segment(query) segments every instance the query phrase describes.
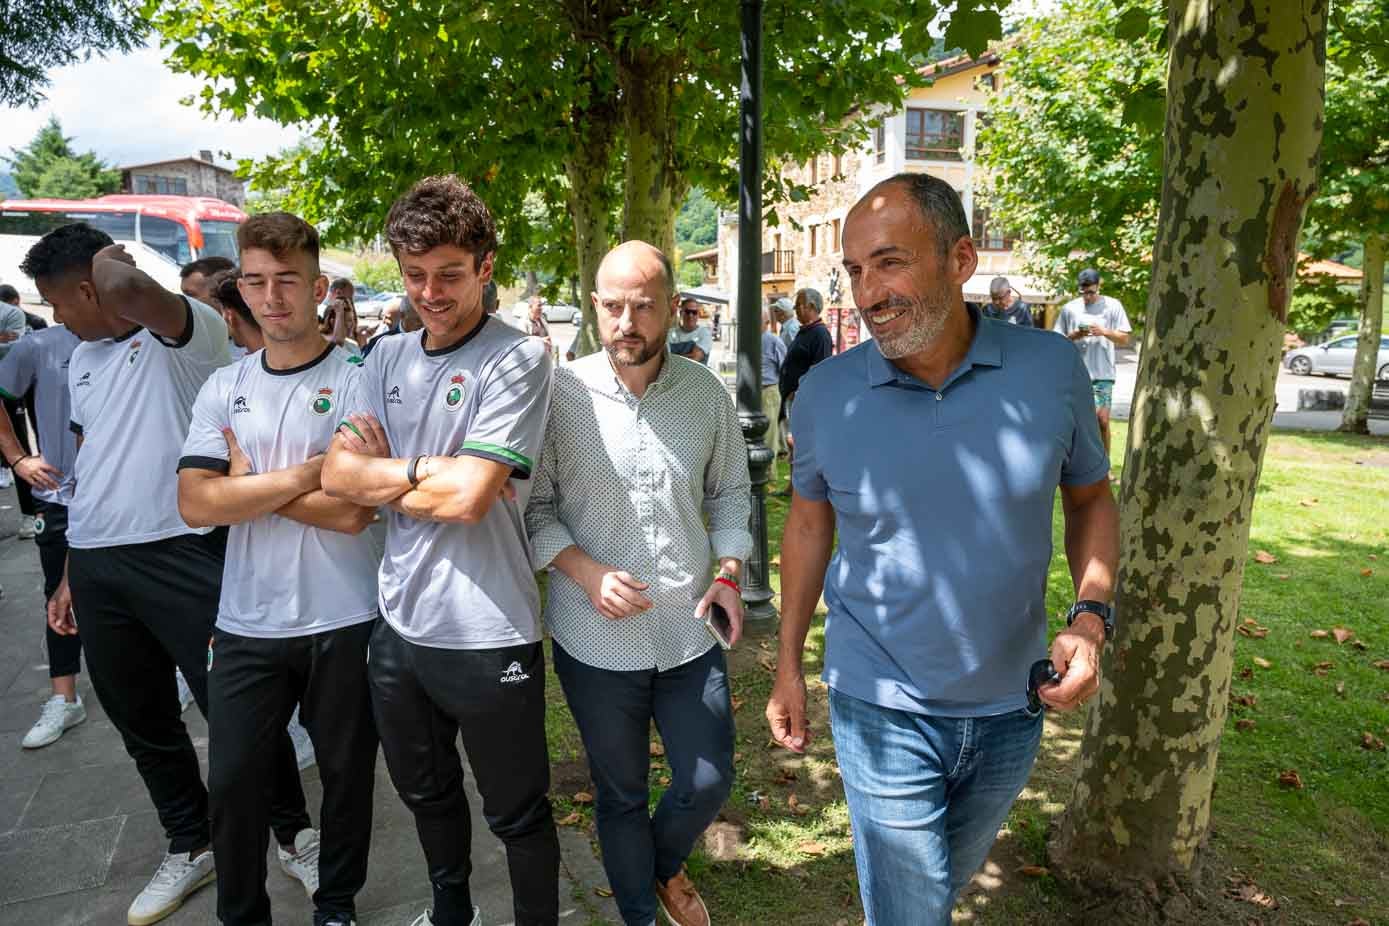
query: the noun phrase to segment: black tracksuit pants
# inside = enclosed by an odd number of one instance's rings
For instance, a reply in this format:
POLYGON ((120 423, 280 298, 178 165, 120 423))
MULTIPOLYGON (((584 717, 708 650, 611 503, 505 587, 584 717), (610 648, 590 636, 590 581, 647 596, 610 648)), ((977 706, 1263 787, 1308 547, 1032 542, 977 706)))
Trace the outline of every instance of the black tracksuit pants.
MULTIPOLYGON (((189 534, 152 542, 95 549, 70 549, 68 565, 69 584, 87 658, 88 673, 100 703, 121 736, 149 792, 169 841, 169 853, 184 853, 211 845, 208 802, 193 745, 181 718, 174 669, 180 667, 204 716, 208 716, 207 650, 218 609, 226 536, 225 528, 205 535, 189 534)), ((284 729, 276 747, 274 797, 268 818, 279 842, 292 843, 297 832, 310 826, 292 742, 284 729)))
POLYGON ((540 642, 487 650, 456 650, 416 645, 404 640, 384 619, 377 622, 370 649, 369 676, 376 721, 390 774, 403 802, 413 812, 433 888, 432 922, 437 926, 467 926, 472 921, 470 811, 463 789, 464 775, 455 740, 461 734, 490 830, 505 844, 517 926, 553 926, 558 920, 559 846, 548 795, 550 776, 544 725, 544 656, 540 642))
POLYGON ((273 747, 297 706, 314 748, 323 788, 320 822, 319 888, 314 897, 316 924, 332 914, 355 915, 354 897, 365 883, 371 836, 375 766, 378 743, 367 682, 367 651, 374 620, 317 634, 277 639, 244 637, 218 629, 214 633, 208 672, 210 710, 209 789, 213 840, 218 865, 218 916, 226 926, 267 926, 271 923, 270 902, 265 889, 269 790, 274 772, 273 747))
MULTIPOLYGON (((35 538, 44 577, 44 600, 50 599, 61 583, 66 565, 68 550, 66 538, 67 524, 67 507, 35 498, 37 531, 35 538)), ((81 640, 79 635, 60 635, 47 626, 45 612, 45 630, 50 679, 79 674, 80 668, 81 640)))

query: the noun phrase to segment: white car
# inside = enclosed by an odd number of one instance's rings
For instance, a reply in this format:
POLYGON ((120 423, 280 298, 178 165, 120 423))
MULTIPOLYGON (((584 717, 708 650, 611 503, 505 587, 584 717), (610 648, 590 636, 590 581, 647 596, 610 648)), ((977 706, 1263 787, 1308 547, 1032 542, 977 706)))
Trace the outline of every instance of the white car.
MULTIPOLYGON (((1358 343, 1358 335, 1350 335, 1336 338, 1323 344, 1305 347, 1289 351, 1284 358, 1284 364, 1291 373, 1298 375, 1310 375, 1317 374, 1350 376, 1352 372, 1358 343)), ((1389 336, 1382 336, 1376 366, 1376 379, 1389 381, 1389 336)))
POLYGON ((578 311, 575 306, 561 303, 553 304, 546 303, 542 310, 544 319, 548 322, 570 322, 578 311))

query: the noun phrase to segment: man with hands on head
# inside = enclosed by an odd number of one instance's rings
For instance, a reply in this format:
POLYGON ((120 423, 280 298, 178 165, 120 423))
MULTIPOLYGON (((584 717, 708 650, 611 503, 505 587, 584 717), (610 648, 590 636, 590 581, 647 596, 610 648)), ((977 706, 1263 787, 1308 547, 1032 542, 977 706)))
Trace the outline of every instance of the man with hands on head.
MULTIPOLYGON (((181 719, 174 669, 181 669, 202 712, 208 714, 206 678, 208 643, 218 611, 226 531, 190 527, 179 514, 175 471, 197 394, 212 372, 227 363, 227 328, 219 312, 200 301, 164 290, 103 232, 77 222, 51 231, 32 248, 21 267, 81 341, 69 361, 71 424, 80 441, 74 468, 75 488, 68 508, 68 572, 49 602, 49 625, 59 634, 76 634, 78 614, 93 688, 141 775, 170 843, 158 871, 128 909, 129 925, 144 926, 170 915, 189 895, 215 878, 207 800, 196 753, 181 719)), ((292 744, 281 729, 269 792, 271 825, 282 842, 309 825, 292 744)))
POLYGON ((364 531, 374 510, 325 495, 320 483, 324 455, 335 432, 341 403, 358 375, 359 360, 321 338, 314 310, 328 285, 318 266, 319 238, 314 227, 287 212, 252 215, 236 232, 244 267, 236 287, 253 315, 265 348, 213 373, 198 394, 179 465, 179 509, 190 526, 230 526, 217 620, 208 659, 210 805, 214 848, 218 861, 218 916, 225 926, 256 926, 270 921, 270 901, 265 889, 268 812, 263 783, 272 776, 276 745, 296 708, 314 746, 323 786, 321 834, 306 826, 276 852, 288 871, 318 859, 301 877, 314 907, 314 926, 349 926, 355 913, 354 898, 365 882, 371 833, 376 736, 366 675, 367 645, 376 616, 376 551, 364 531))
POLYGON ((385 230, 424 331, 385 338, 376 345, 342 411, 346 413, 323 467, 323 485, 330 495, 368 506, 389 505, 385 554, 379 573, 379 621, 371 639, 368 670, 375 716, 392 781, 415 817, 433 888, 433 908, 416 925, 468 926, 482 922, 470 892, 469 810, 455 741, 461 732, 490 828, 506 847, 517 925, 556 924, 558 917, 559 848, 550 803, 539 598, 522 519, 534 463, 540 454, 550 396, 551 364, 544 345, 483 312, 481 291, 491 277, 497 241, 493 218, 482 200, 456 176, 425 178, 394 203, 385 230))
POLYGON ((593 298, 602 350, 559 370, 545 445, 526 516, 536 567, 551 570, 545 616, 552 635, 555 667, 585 744, 596 789, 596 818, 604 865, 625 924, 649 926, 661 911, 675 926, 709 926, 709 914, 684 868, 684 860, 725 801, 733 780, 733 724, 725 656, 704 620, 726 614, 728 646, 741 635, 742 609, 738 581, 751 546, 749 478, 745 445, 732 403, 719 377, 700 362, 670 354, 665 337, 676 303, 673 274, 666 255, 645 242, 628 241, 606 255, 598 271, 593 298), (653 719, 662 736, 673 779, 653 815, 648 811, 649 733, 653 719))
POLYGON ((879 183, 849 211, 843 234, 844 267, 873 340, 818 364, 802 380, 792 412, 795 443, 794 493, 783 539, 781 652, 767 714, 774 740, 799 753, 810 743, 801 654, 822 587, 826 603, 825 667, 834 742, 851 816, 862 901, 868 924, 949 924, 954 898, 985 858, 1013 801, 1027 781, 1041 738, 1041 710, 1031 710, 1025 694, 1031 664, 1047 651, 1044 589, 1050 556, 1052 503, 1059 486, 1065 520, 1065 548, 1079 600, 1048 651, 1061 680, 1039 689, 1045 706, 1075 709, 1098 691, 1100 653, 1113 627, 1109 607, 1118 555, 1117 513, 1083 363, 1069 344, 1034 328, 983 323, 961 294, 978 261, 959 196, 947 183, 925 174, 902 174, 879 183))

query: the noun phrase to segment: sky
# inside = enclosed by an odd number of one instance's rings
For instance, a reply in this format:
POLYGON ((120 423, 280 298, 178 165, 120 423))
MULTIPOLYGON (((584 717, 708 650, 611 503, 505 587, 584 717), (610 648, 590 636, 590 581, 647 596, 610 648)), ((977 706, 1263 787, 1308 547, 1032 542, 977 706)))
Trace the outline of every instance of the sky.
POLYGON ((158 48, 147 48, 110 58, 93 57, 91 61, 50 71, 45 100, 33 109, 0 107, 0 155, 10 156, 9 148, 25 147, 50 116, 56 116, 78 152, 92 151, 113 165, 135 164, 194 155, 202 149, 211 149, 217 162, 232 166, 237 158, 258 158, 295 143, 299 132, 258 118, 238 122, 227 118, 213 119, 178 101, 200 90, 202 82, 193 76, 173 74, 165 65, 158 48))

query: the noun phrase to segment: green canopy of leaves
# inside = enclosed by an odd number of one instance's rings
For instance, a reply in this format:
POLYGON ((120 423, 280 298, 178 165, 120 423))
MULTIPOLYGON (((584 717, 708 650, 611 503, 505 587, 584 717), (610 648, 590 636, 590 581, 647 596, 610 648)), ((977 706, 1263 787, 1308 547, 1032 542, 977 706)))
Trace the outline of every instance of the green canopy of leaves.
POLYGON ((140 45, 147 31, 147 25, 137 12, 138 4, 125 0, 7 0, 0 9, 0 106, 33 106, 43 98, 42 88, 47 84, 46 70, 86 60, 92 52, 127 52, 140 45))

